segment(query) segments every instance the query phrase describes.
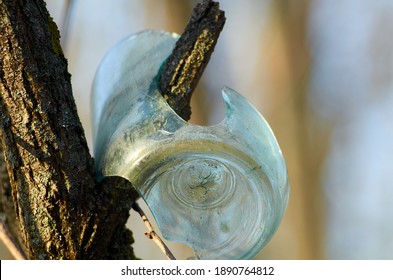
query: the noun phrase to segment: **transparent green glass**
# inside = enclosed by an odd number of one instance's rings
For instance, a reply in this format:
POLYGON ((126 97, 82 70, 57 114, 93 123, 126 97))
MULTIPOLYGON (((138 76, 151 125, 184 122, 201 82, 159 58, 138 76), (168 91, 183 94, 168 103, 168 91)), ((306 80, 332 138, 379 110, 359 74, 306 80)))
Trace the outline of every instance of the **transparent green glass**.
POLYGON ((232 89, 225 87, 222 92, 226 108, 226 117, 221 123, 211 126, 199 126, 185 122, 171 109, 158 91, 156 77, 162 65, 173 49, 178 36, 160 31, 145 31, 126 38, 109 51, 98 68, 93 86, 92 96, 93 122, 95 143, 94 154, 98 176, 121 176, 130 181, 150 208, 165 239, 185 243, 192 247, 197 259, 248 259, 256 255, 269 241, 279 225, 288 202, 289 186, 285 161, 272 131, 262 116, 246 99, 232 89))

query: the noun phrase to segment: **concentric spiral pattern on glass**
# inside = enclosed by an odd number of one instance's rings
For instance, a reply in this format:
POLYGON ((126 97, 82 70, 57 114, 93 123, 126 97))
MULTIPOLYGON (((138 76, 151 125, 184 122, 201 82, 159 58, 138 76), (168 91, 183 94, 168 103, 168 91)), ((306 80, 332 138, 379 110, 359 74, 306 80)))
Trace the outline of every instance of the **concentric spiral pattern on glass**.
POLYGON ((171 179, 170 183, 174 196, 178 201, 190 207, 207 209, 216 207, 225 202, 233 195, 235 178, 233 173, 226 165, 226 164, 211 158, 203 158, 197 159, 185 160, 171 175, 171 179))

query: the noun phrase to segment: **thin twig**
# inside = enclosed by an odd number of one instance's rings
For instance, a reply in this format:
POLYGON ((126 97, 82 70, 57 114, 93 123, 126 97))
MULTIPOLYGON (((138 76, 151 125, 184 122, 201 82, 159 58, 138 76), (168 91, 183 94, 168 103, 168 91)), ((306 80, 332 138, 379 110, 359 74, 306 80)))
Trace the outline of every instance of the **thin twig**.
POLYGON ((169 249, 158 235, 157 235, 152 226, 143 210, 140 207, 137 202, 134 202, 134 203, 132 208, 140 215, 148 230, 145 234, 148 238, 154 241, 167 257, 170 260, 176 260, 176 259, 169 249))
POLYGON ((4 221, 0 219, 0 238, 3 242, 6 247, 16 260, 26 260, 26 258, 24 254, 19 248, 16 244, 8 230, 6 225, 4 221))

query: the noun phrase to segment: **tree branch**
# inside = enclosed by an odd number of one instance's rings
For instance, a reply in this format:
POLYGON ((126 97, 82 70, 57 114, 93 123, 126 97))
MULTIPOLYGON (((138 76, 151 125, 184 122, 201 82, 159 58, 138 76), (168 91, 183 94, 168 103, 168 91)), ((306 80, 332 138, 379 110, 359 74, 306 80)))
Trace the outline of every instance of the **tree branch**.
POLYGON ((135 202, 132 207, 141 217, 143 221, 148 229, 148 232, 145 233, 146 237, 154 241, 167 257, 170 260, 176 260, 176 259, 172 253, 166 245, 162 240, 157 234, 153 228, 151 224, 143 210, 140 208, 139 204, 135 202))
POLYGON ((16 243, 7 229, 6 225, 2 219, 0 217, 0 238, 3 242, 6 247, 14 257, 17 260, 25 260, 26 258, 23 253, 19 248, 16 243))
POLYGON ((179 39, 171 55, 161 70, 159 81, 159 87, 162 94, 172 108, 177 108, 176 112, 185 120, 189 120, 191 115, 190 102, 192 94, 208 62, 213 51, 220 33, 225 23, 225 16, 223 11, 219 9, 219 3, 208 0, 204 0, 202 4, 198 4, 194 9, 190 20, 183 33, 179 39))

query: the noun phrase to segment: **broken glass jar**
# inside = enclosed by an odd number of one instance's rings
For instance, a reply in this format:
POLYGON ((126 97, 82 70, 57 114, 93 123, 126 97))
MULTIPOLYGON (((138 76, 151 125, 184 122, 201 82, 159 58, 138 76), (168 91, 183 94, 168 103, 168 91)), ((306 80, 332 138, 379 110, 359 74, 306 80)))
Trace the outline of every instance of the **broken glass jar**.
POLYGON ((288 201, 289 187, 285 162, 276 140, 268 124, 255 108, 237 92, 227 87, 222 90, 226 108, 226 117, 221 123, 211 126, 201 126, 187 123, 173 111, 161 95, 157 86, 157 76, 162 65, 173 50, 178 36, 174 34, 158 31, 145 31, 124 39, 109 51, 98 68, 92 88, 92 113, 94 136, 94 154, 98 176, 122 176, 131 182, 148 205, 165 239, 184 243, 192 247, 197 259, 248 259, 256 255, 271 238, 280 223, 288 201))

